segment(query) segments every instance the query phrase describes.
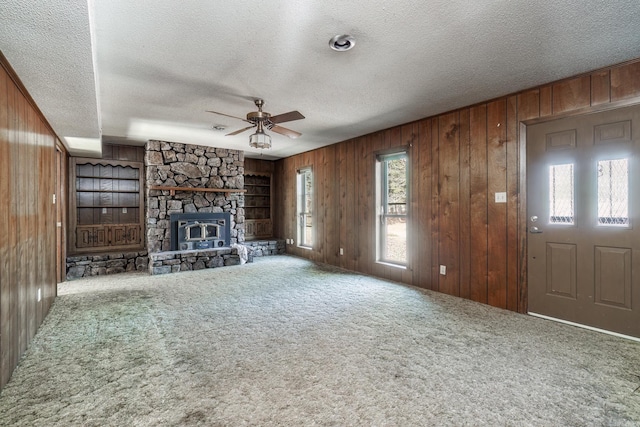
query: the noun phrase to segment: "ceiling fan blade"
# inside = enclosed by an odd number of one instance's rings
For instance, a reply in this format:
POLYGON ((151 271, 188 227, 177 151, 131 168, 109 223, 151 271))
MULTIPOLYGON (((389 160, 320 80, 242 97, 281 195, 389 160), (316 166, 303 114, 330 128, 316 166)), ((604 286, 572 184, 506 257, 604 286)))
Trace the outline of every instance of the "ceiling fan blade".
POLYGON ((270 121, 275 124, 280 123, 297 120, 306 118, 299 112, 297 111, 290 111, 292 112, 285 113, 270 117, 270 121))
POLYGON ((247 130, 251 129, 255 127, 255 125, 253 126, 251 126, 238 130, 225 135, 226 136, 231 136, 239 134, 247 130))
POLYGON ((246 122, 251 123, 251 122, 243 118, 238 117, 230 115, 224 113, 208 110, 205 111, 207 112, 224 116, 241 120, 246 122))
POLYGON ((294 139, 302 135, 301 133, 276 125, 274 125, 270 127, 271 132, 272 131, 288 137, 294 139))

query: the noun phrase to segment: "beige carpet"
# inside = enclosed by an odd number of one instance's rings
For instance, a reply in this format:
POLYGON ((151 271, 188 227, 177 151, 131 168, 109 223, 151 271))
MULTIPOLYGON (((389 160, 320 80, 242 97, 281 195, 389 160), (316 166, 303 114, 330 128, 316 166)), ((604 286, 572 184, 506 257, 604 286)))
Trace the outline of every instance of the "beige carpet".
POLYGON ((59 298, 0 398, 0 425, 5 426, 371 426, 463 425, 516 426, 638 426, 640 419, 640 364, 640 344, 439 294, 351 273, 291 257, 283 256, 258 259, 254 264, 154 277, 132 274, 78 280, 61 285, 59 298))

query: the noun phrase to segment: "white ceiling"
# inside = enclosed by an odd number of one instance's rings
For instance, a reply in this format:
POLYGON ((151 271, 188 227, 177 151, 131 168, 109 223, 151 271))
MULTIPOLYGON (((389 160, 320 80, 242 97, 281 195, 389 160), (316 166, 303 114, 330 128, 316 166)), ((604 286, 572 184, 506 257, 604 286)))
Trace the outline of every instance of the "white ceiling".
POLYGON ((241 149, 250 157, 261 153, 248 147, 249 131, 232 137, 223 135, 246 126, 245 122, 204 112, 213 110, 241 117, 254 110, 253 98, 264 98, 266 110, 274 115, 298 109, 307 119, 282 124, 304 135, 294 141, 272 132, 273 148, 264 152, 265 158, 284 157, 590 70, 640 57, 640 2, 636 0, 483 0, 386 0, 348 1, 326 0, 142 1, 120 0, 100 1, 38 0, 8 0, 0 9, 0 47, 57 133, 72 146, 72 154, 97 149, 100 136, 103 141, 143 144, 148 138, 241 149), (329 50, 329 38, 346 32, 356 38, 356 47, 347 53, 329 50), (212 129, 213 125, 225 126, 224 132, 212 129))

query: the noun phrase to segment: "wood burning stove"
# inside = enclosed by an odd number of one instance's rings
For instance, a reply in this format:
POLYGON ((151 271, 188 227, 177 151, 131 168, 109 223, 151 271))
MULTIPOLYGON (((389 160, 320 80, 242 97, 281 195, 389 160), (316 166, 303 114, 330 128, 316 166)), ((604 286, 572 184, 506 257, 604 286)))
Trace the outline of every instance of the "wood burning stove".
POLYGON ((183 213, 170 215, 171 237, 171 250, 191 250, 230 247, 230 213, 226 212, 224 213, 183 213))

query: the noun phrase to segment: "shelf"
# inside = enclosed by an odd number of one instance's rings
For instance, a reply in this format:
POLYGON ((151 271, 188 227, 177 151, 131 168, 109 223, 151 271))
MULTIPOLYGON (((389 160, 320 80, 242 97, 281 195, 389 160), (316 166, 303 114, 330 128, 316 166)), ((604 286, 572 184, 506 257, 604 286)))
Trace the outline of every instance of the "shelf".
POLYGON ((128 177, 130 178, 122 177, 106 177, 91 175, 76 175, 76 178, 87 178, 91 179, 110 180, 124 180, 135 181, 135 182, 139 181, 139 177, 128 177))
POLYGON ((76 190, 77 193, 106 193, 115 194, 124 193, 135 194, 139 193, 139 190, 76 190))
POLYGON ((80 209, 101 209, 105 208, 109 209, 113 208, 118 209, 124 208, 131 209, 138 209, 140 206, 136 204, 134 205, 103 205, 105 206, 91 205, 87 206, 83 205, 78 205, 77 208, 80 209))
POLYGON ((229 193, 243 193, 247 191, 244 189, 228 189, 197 187, 180 187, 160 186, 155 186, 149 186, 149 190, 154 190, 169 191, 171 195, 175 195, 175 191, 194 192, 206 192, 229 193))
POLYGON ((258 184, 246 183, 245 181, 245 186, 262 187, 270 187, 270 184, 258 184))
POLYGON ((262 194, 250 193, 246 193, 245 196, 254 197, 264 197, 268 198, 271 196, 268 194, 262 194))

